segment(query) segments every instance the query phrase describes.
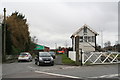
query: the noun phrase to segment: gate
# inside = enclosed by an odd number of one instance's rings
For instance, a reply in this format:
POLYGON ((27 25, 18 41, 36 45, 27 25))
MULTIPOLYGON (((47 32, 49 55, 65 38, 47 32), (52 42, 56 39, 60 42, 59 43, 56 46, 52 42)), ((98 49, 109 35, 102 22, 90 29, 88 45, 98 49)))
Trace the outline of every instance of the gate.
POLYGON ((83 65, 88 64, 107 64, 116 63, 120 63, 120 53, 118 52, 83 52, 82 57, 82 63, 83 65))

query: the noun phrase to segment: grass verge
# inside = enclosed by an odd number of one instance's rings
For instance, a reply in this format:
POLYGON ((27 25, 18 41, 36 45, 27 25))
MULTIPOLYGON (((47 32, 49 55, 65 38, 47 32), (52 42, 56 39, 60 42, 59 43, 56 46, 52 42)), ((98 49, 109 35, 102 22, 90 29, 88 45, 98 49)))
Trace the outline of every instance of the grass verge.
POLYGON ((67 57, 67 54, 60 54, 62 57, 62 63, 68 65, 76 65, 75 61, 74 61, 67 57))

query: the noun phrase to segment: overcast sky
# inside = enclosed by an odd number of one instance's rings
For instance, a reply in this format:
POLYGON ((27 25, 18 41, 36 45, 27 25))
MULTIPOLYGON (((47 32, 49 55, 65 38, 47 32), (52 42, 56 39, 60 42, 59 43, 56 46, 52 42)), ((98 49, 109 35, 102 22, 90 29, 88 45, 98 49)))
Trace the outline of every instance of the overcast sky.
POLYGON ((36 36, 38 40, 38 44, 44 45, 49 47, 51 48, 55 48, 55 43, 57 43, 57 46, 65 46, 66 44, 71 47, 71 41, 70 36, 77 30, 85 24, 89 25, 91 28, 97 32, 98 32, 99 36, 97 38, 97 44, 101 45, 101 30, 103 34, 103 43, 107 41, 111 41, 112 45, 118 40, 118 2, 112 2, 117 0, 110 0, 111 2, 97 2, 93 1, 91 2, 85 1, 87 2, 81 2, 77 0, 64 0, 66 1, 58 0, 59 1, 51 0, 38 0, 29 0, 31 1, 25 0, 19 0, 19 2, 18 2, 15 0, 3 0, 2 3, 0 10, 3 11, 3 8, 6 7, 7 11, 7 15, 11 15, 12 12, 18 11, 26 16, 29 25, 29 29, 31 37, 36 36))

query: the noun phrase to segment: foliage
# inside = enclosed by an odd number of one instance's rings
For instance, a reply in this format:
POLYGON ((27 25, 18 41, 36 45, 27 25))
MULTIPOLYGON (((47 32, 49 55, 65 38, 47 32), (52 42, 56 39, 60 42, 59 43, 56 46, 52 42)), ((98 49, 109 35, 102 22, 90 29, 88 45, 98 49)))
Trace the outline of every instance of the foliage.
POLYGON ((113 46, 104 47, 104 50, 107 51, 111 51, 120 52, 120 44, 116 44, 113 46))
POLYGON ((6 34, 6 51, 9 56, 11 53, 12 53, 14 49, 12 47, 12 40, 10 36, 11 36, 11 35, 10 31, 7 31, 6 34))
POLYGON ((105 47, 107 47, 111 46, 111 42, 109 41, 108 41, 104 43, 105 47))
POLYGON ((28 32, 29 28, 27 23, 27 19, 24 18, 26 17, 22 14, 18 12, 14 12, 13 14, 12 12, 12 15, 7 17, 6 22, 6 46, 7 54, 16 54, 20 52, 21 51, 28 51, 30 48, 31 40, 30 39, 29 30, 28 32))

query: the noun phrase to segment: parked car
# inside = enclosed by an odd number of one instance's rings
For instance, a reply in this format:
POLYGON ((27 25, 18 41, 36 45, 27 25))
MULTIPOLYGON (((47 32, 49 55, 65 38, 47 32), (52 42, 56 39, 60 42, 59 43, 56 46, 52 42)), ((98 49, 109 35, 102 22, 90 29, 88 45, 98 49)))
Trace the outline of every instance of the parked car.
POLYGON ((21 52, 19 56, 18 57, 18 62, 23 61, 30 61, 28 62, 32 61, 32 57, 30 53, 28 52, 21 52))
POLYGON ((49 52, 53 58, 54 60, 56 56, 55 52, 51 51, 49 52))
POLYGON ((52 56, 51 56, 49 52, 40 52, 36 55, 35 60, 35 64, 39 66, 40 65, 48 64, 52 66, 54 65, 54 60, 52 56))

